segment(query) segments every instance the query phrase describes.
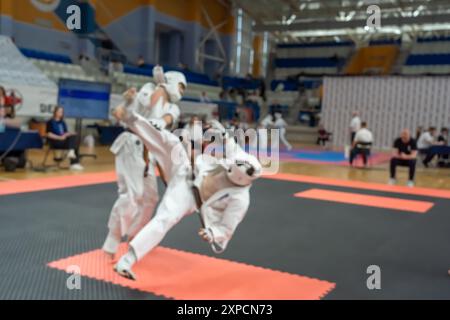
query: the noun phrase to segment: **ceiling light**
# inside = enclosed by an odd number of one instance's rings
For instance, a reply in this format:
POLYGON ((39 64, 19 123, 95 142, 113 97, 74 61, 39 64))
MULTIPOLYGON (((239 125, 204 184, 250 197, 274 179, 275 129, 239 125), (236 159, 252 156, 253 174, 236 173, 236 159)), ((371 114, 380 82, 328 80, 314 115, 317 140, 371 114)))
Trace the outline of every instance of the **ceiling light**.
POLYGON ((297 16, 294 14, 286 21, 287 26, 288 25, 292 24, 295 20, 297 16))

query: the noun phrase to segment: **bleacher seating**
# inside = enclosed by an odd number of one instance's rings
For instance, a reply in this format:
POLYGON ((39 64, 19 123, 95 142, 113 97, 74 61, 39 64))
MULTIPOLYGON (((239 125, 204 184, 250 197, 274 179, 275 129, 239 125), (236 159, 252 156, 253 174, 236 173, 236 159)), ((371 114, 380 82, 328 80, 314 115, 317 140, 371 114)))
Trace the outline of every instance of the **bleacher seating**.
MULTIPOLYGON (((0 81, 3 83, 9 83, 13 81, 23 84, 43 86, 47 85, 57 89, 57 83, 59 79, 63 78, 88 81, 107 81, 112 82, 112 93, 121 94, 126 88, 133 87, 141 88, 144 84, 153 81, 152 75, 153 65, 147 65, 143 68, 139 68, 128 65, 124 66, 124 72, 114 72, 110 77, 104 76, 89 76, 80 65, 73 64, 70 58, 66 56, 22 48, 17 48, 8 37, 0 37, 0 61, 4 67, 0 69, 0 81)), ((200 102, 200 97, 204 91, 212 102, 218 104, 221 116, 225 119, 230 119, 234 116, 237 107, 236 103, 221 101, 219 95, 222 90, 216 81, 211 81, 207 75, 175 68, 165 68, 166 71, 176 70, 181 71, 186 75, 188 82, 188 88, 185 95, 184 100, 191 101, 200 102)), ((252 113, 255 118, 259 118, 259 106, 251 105, 252 113)), ((259 82, 246 83, 246 89, 255 89, 259 86, 259 82)), ((238 78, 228 78, 234 84, 241 83, 238 78)))
MULTIPOLYGON (((153 78, 147 74, 148 75, 143 75, 133 74, 121 72, 113 72, 113 78, 116 82, 126 88, 133 87, 140 88, 146 83, 153 82, 153 78)), ((221 88, 217 86, 205 85, 192 82, 188 81, 188 87, 186 91, 186 97, 189 98, 198 99, 201 95, 202 92, 206 92, 208 97, 212 100, 219 100, 219 95, 221 91, 221 88)), ((120 93, 119 91, 115 93, 120 93)), ((117 87, 120 88, 120 86, 117 87)))
POLYGON ((296 75, 301 73, 308 74, 337 74, 340 67, 350 55, 353 49, 353 42, 317 42, 319 43, 299 44, 280 44, 277 48, 277 58, 275 62, 276 69, 275 74, 276 79, 285 79, 290 76, 296 75))
MULTIPOLYGON (((184 73, 189 83, 194 83, 209 86, 217 86, 218 84, 216 81, 210 80, 207 75, 187 70, 182 70, 177 68, 169 67, 164 67, 164 71, 179 71, 184 73)), ((137 75, 146 76, 152 75, 153 65, 148 65, 148 64, 141 67, 137 67, 129 65, 124 65, 124 73, 137 75)))
POLYGON ((248 79, 237 77, 229 77, 225 76, 227 77, 223 77, 223 86, 225 89, 236 88, 240 88, 248 90, 256 90, 260 87, 261 83, 261 81, 256 79, 248 79))
POLYGON ((67 56, 45 52, 23 48, 18 48, 6 37, 2 37, 2 41, 8 43, 8 53, 14 55, 14 59, 9 58, 7 53, 1 55, 0 60, 4 66, 0 72, 5 78, 14 79, 21 79, 20 69, 28 69, 32 70, 32 74, 25 75, 21 81, 28 84, 41 83, 46 83, 52 86, 61 78, 89 81, 96 81, 95 77, 89 76, 85 73, 82 67, 72 63, 71 59, 67 56), (9 70, 5 67, 10 67, 15 66, 9 70))
POLYGON ((28 59, 22 55, 22 54, 8 37, 0 36, 0 63, 2 66, 0 69, 0 83, 3 85, 22 85, 42 87, 49 87, 54 88, 55 84, 44 74, 28 59))
POLYGON ((283 89, 282 91, 297 91, 299 88, 300 84, 306 89, 311 89, 318 88, 321 84, 323 79, 319 78, 317 79, 308 79, 301 81, 301 83, 294 80, 273 80, 271 83, 271 89, 272 91, 276 91, 278 89, 281 84, 283 89))
POLYGON ((68 64, 72 63, 72 60, 68 56, 50 53, 24 48, 20 48, 19 50, 21 51, 23 55, 29 58, 37 59, 40 60, 53 61, 55 62, 68 64))
POLYGON ((369 46, 384 45, 398 45, 400 46, 402 44, 402 40, 400 39, 379 39, 375 40, 371 40, 369 43, 369 46))
POLYGON ((88 81, 95 81, 95 78, 87 75, 84 71, 81 66, 69 63, 64 63, 46 60, 34 59, 30 59, 34 64, 52 80, 56 82, 61 78, 88 81))
POLYGON ((436 37, 434 38, 419 38, 413 46, 406 62, 402 69, 402 73, 411 75, 416 74, 450 74, 450 37, 436 37))
POLYGON ((298 98, 298 91, 282 91, 278 92, 274 91, 269 91, 267 94, 267 99, 269 104, 274 103, 272 102, 277 102, 282 105, 292 106, 297 98, 298 98))

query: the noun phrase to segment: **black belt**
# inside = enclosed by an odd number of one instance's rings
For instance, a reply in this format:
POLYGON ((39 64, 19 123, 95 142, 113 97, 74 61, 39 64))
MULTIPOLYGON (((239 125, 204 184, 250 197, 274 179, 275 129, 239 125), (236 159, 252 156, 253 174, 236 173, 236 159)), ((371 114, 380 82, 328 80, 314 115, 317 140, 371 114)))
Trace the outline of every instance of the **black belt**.
POLYGON ((193 186, 192 189, 195 201, 198 209, 200 210, 203 204, 203 201, 202 201, 199 189, 195 186, 193 186))
MULTIPOLYGON (((148 176, 149 164, 146 163, 144 170, 144 175, 143 173, 144 178, 147 178, 148 176)), ((126 127, 125 132, 127 132, 133 135, 137 136, 137 134, 136 134, 128 128, 127 129, 126 127)), ((141 143, 142 143, 142 141, 138 142, 141 143)), ((145 147, 144 145, 144 149, 145 151, 145 147)))
MULTIPOLYGON (((203 204, 203 202, 201 196, 200 191, 194 184, 192 187, 192 190, 196 204, 196 205, 199 211, 200 210, 203 204)), ((196 179, 194 171, 194 165, 192 164, 192 174, 191 176, 192 182, 193 184, 195 180, 196 179)), ((202 217, 201 218, 201 222, 204 229, 205 227, 205 225, 203 220, 202 217)), ((201 216, 201 214, 199 215, 201 216)))

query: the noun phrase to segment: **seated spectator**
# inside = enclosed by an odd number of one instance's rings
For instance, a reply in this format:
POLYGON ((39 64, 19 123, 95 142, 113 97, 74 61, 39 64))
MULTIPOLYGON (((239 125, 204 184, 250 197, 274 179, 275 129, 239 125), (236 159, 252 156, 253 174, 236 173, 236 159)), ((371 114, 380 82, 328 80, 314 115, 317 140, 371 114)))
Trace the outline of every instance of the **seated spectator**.
POLYGON ((373 135, 370 130, 367 129, 367 123, 362 121, 361 127, 356 133, 352 145, 352 149, 350 154, 350 158, 349 162, 352 167, 354 159, 358 155, 362 155, 363 159, 364 166, 367 167, 367 161, 370 154, 370 150, 373 143, 373 135))
POLYGON ((68 132, 67 126, 64 120, 64 109, 58 105, 54 110, 52 119, 47 122, 47 138, 50 145, 53 149, 69 150, 68 157, 70 160, 70 169, 76 171, 82 171, 84 168, 80 165, 79 160, 79 156, 77 151, 78 143, 78 139, 76 134, 68 132))
POLYGON ((185 64, 181 62, 178 63, 178 68, 184 71, 189 71, 188 66, 185 64))
POLYGON ((5 107, 1 105, 0 106, 0 133, 1 133, 5 132, 7 127, 16 128, 20 128, 20 123, 19 121, 10 119, 7 115, 7 111, 5 107))
POLYGON ((8 97, 7 95, 5 99, 6 117, 9 118, 13 119, 16 117, 16 113, 15 109, 16 105, 20 104, 22 102, 21 98, 17 97, 15 92, 13 89, 8 97))
POLYGON ((449 139, 449 132, 448 128, 443 127, 442 129, 441 127, 441 131, 438 137, 437 141, 443 145, 448 145, 449 139))
POLYGON ((417 145, 415 140, 411 136, 409 130, 405 129, 401 133, 400 137, 395 140, 394 144, 394 148, 391 161, 390 162, 390 177, 389 184, 393 186, 396 182, 396 166, 405 166, 409 168, 409 179, 407 185, 410 187, 414 187, 414 180, 416 167, 417 149, 417 145))
MULTIPOLYGON (((0 158, 2 159, 1 163, 7 168, 10 167, 7 165, 13 163, 12 166, 14 168, 24 168, 26 164, 26 152, 22 150, 12 150, 4 154, 0 153, 0 158)), ((20 128, 20 122, 16 120, 13 120, 7 117, 6 110, 4 106, 0 105, 0 134, 4 133, 7 128, 20 128)))
POLYGON ((318 134, 317 145, 320 145, 325 146, 326 144, 330 139, 331 133, 326 130, 322 124, 319 126, 318 134))
POLYGON ((123 72, 124 68, 122 63, 120 61, 116 60, 112 60, 109 64, 108 69, 109 74, 111 75, 115 72, 123 72))
POLYGON ((144 68, 145 66, 145 61, 142 55, 140 55, 137 62, 137 66, 140 68, 144 68))
MULTIPOLYGON (((441 145, 448 146, 449 144, 449 133, 448 128, 443 127, 441 130, 440 135, 439 135, 437 140, 441 145)), ((439 165, 441 166, 445 166, 445 163, 448 162, 449 158, 449 157, 448 153, 447 155, 440 155, 439 158, 439 165)))
POLYGON ((204 91, 201 93, 200 100, 203 103, 211 103, 211 99, 208 97, 206 92, 204 91))
POLYGON ((6 131, 6 121, 5 117, 6 113, 4 106, 0 104, 0 133, 2 133, 6 131))
POLYGON ((436 135, 436 128, 434 127, 430 127, 426 132, 422 133, 417 143, 417 146, 420 153, 426 155, 425 159, 423 161, 424 166, 428 168, 429 164, 432 160, 434 158, 434 154, 431 153, 430 150, 432 146, 441 144, 436 141, 435 133, 436 135))

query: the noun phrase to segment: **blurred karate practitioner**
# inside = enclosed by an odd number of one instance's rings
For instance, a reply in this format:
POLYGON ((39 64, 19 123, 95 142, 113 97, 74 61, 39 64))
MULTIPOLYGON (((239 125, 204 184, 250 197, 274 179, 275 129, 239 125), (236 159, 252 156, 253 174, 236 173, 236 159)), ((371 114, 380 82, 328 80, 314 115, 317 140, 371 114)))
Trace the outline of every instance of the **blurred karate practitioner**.
POLYGON ((268 130, 274 127, 274 117, 272 113, 270 113, 259 123, 258 128, 258 137, 259 149, 260 151, 265 153, 267 152, 268 140, 268 130))
POLYGON ((286 137, 286 131, 287 125, 286 121, 282 118, 282 114, 280 113, 275 113, 274 115, 275 121, 273 124, 273 125, 275 128, 280 130, 280 139, 288 151, 290 151, 292 150, 292 146, 288 141, 286 137))
MULTIPOLYGON (((113 259, 122 239, 127 236, 130 241, 150 220, 159 199, 155 169, 156 164, 154 158, 146 149, 141 139, 135 134, 128 130, 118 137, 111 148, 111 152, 115 155, 116 171, 118 179, 118 197, 112 209, 108 224, 109 232, 103 246, 103 250, 113 259)), ((146 119, 152 119, 161 130, 172 127, 179 119, 180 111, 176 103, 181 99, 187 84, 185 76, 179 72, 170 72, 164 73, 161 67, 154 67, 153 74, 156 84, 148 83, 136 94, 136 89, 132 88, 124 94, 125 102, 132 110, 146 119)))
POLYGON ((254 180, 260 177, 262 169, 258 160, 241 149, 232 138, 226 139, 225 129, 221 124, 214 120, 210 122, 211 128, 220 134, 219 138, 225 137, 226 159, 220 159, 206 155, 199 155, 192 164, 188 154, 177 136, 167 131, 159 129, 155 121, 146 119, 132 110, 121 106, 116 109, 115 116, 126 123, 133 132, 140 136, 160 166, 168 183, 167 188, 154 217, 136 236, 129 244, 129 251, 119 260, 114 269, 117 273, 124 277, 135 280, 136 277, 132 270, 133 265, 140 260, 160 243, 168 231, 184 217, 199 209, 203 226, 199 232, 199 236, 205 241, 212 245, 213 250, 217 253, 224 251, 235 230, 246 214, 250 203, 250 196, 249 191, 254 180))

